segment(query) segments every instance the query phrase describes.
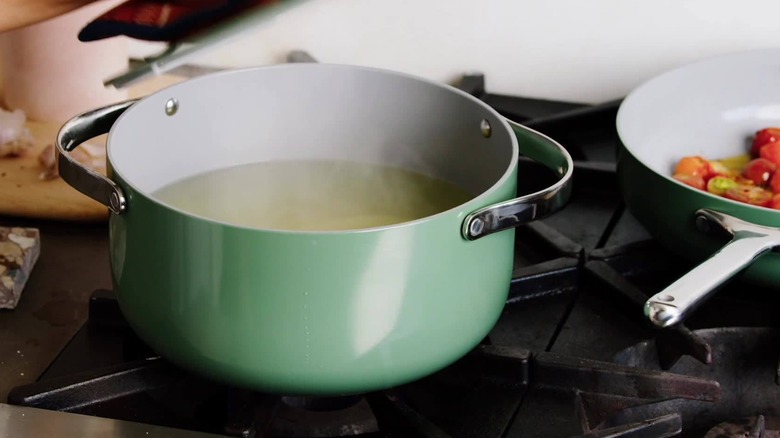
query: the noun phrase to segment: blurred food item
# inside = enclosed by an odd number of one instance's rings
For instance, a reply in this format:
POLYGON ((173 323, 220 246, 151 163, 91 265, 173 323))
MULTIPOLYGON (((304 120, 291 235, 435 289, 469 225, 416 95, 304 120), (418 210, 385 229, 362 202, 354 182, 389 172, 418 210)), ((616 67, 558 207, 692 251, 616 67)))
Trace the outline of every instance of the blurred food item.
POLYGON ((23 289, 40 253, 40 234, 37 228, 0 227, 0 309, 14 309, 17 305, 23 289))
POLYGON ((43 169, 39 176, 40 179, 48 180, 57 178, 59 176, 58 171, 54 145, 49 144, 38 154, 38 161, 43 169))
POLYGON ((32 135, 26 126, 26 117, 23 111, 17 109, 13 111, 5 111, 0 107, 0 158, 7 157, 16 157, 22 155, 24 151, 32 147, 33 141, 32 135))
POLYGON ((700 156, 687 156, 680 159, 674 169, 673 178, 682 183, 700 190, 740 202, 780 210, 780 172, 776 172, 780 164, 780 127, 768 127, 755 132, 748 153, 720 160, 709 160, 700 156))
POLYGON ((103 81, 127 69, 128 59, 125 39, 117 38, 91 43, 84 43, 78 40, 78 32, 87 22, 118 3, 114 0, 97 2, 50 20, 0 34, 0 74, 3 84, 2 100, 5 108, 17 108, 23 110, 29 119, 61 123, 82 112, 126 99, 128 93, 104 86, 103 81))
MULTIPOLYGON (((105 174, 106 170, 105 157, 106 155, 105 146, 88 143, 84 143, 80 147, 69 153, 73 158, 85 166, 100 173, 105 174)), ((55 179, 59 177, 54 144, 49 144, 38 154, 38 161, 42 168, 39 178, 45 180, 55 179)))

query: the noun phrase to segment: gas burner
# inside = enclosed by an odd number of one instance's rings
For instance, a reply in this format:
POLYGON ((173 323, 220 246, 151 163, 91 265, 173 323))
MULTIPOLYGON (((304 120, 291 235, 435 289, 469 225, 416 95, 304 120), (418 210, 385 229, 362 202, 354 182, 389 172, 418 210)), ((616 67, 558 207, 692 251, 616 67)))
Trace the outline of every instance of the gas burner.
MULTIPOLYGON (((683 357, 672 366, 670 371, 676 374, 709 379, 719 382, 722 391, 721 398, 713 403, 688 402, 683 404, 677 399, 625 411, 612 420, 622 422, 656 417, 674 412, 681 415, 683 422, 683 437, 701 437, 709 430, 711 434, 718 430, 734 431, 739 427, 749 427, 740 435, 707 435, 708 437, 753 436, 765 438, 774 435, 758 434, 744 434, 751 431, 750 427, 762 424, 775 424, 775 417, 780 416, 780 387, 776 382, 780 349, 780 330, 773 328, 744 328, 730 327, 698 330, 692 332, 712 347, 712 363, 707 365, 688 357, 683 357), (758 413, 765 415, 746 423, 743 419, 758 413)), ((615 361, 625 365, 647 369, 661 369, 658 342, 646 341, 622 351, 616 355, 615 361)))
POLYGON ((343 437, 361 435, 379 431, 379 427, 365 396, 346 396, 344 397, 282 397, 271 426, 272 437, 343 437))
POLYGON ((780 438, 780 418, 776 417, 766 417, 759 415, 760 416, 746 418, 733 422, 725 422, 718 425, 711 429, 703 438, 780 438))

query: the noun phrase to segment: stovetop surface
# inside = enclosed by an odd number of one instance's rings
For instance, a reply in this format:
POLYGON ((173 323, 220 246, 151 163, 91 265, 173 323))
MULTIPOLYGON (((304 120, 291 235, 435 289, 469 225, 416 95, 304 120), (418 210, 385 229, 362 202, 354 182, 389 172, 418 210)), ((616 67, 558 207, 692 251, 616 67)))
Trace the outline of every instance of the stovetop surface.
MULTIPOLYGON (((511 347, 530 355, 524 359, 531 374, 525 383, 491 385, 482 380, 452 386, 422 380, 407 390, 401 388, 369 400, 372 409, 389 403, 397 413, 405 400, 424 414, 415 416, 414 425, 402 429, 420 436, 573 437, 577 436, 671 436, 662 431, 652 435, 649 428, 632 435, 599 435, 597 431, 583 431, 591 426, 579 410, 589 390, 533 384, 535 368, 540 374, 561 357, 607 362, 613 362, 620 351, 657 337, 658 333, 643 317, 642 301, 693 267, 692 263, 657 245, 622 203, 614 170, 618 141, 614 123, 619 101, 592 106, 493 95, 485 92, 484 78, 475 75, 464 77, 461 87, 498 109, 503 115, 554 137, 571 152, 575 160, 574 193, 570 203, 559 213, 533 224, 518 228, 514 277, 505 311, 484 343, 487 348, 511 347)), ((122 371, 129 361, 155 356, 124 325, 109 291, 97 292, 91 303, 90 319, 40 378, 39 383, 58 382, 84 372, 98 375, 111 367, 122 371)), ((687 320, 680 336, 689 337, 690 331, 712 327, 777 327, 778 301, 775 291, 755 287, 736 278, 687 320)), ((100 403, 86 402, 65 408, 73 411, 215 432, 216 423, 184 424, 179 417, 172 419, 163 409, 147 408, 170 402, 172 396, 207 399, 192 388, 214 388, 194 377, 195 384, 186 379, 177 383, 177 389, 166 394, 124 392, 132 396, 112 397, 86 391, 95 398, 106 398, 100 403)), ((546 173, 533 164, 521 164, 519 191, 531 191, 548 183, 546 173)), ((365 436, 408 436, 404 433, 384 432, 382 425, 398 420, 378 418, 380 431, 365 432, 365 436)), ((142 372, 133 377, 142 381, 152 378, 142 372)), ((696 336, 691 348, 704 348, 696 336)), ((201 411, 189 411, 184 417, 198 417, 201 411)), ((766 385, 775 385, 770 375, 766 385)))

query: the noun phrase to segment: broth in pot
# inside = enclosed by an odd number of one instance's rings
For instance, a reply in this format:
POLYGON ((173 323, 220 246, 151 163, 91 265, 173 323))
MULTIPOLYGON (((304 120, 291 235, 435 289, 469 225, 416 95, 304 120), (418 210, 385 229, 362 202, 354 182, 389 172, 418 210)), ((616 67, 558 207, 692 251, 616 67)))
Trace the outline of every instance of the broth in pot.
POLYGON ((301 160, 261 162, 225 168, 196 175, 173 183, 155 192, 154 197, 169 205, 192 214, 233 225, 264 229, 303 231, 330 231, 363 229, 392 225, 416 220, 442 212, 469 201, 474 196, 461 187, 443 180, 402 168, 358 162, 301 160))

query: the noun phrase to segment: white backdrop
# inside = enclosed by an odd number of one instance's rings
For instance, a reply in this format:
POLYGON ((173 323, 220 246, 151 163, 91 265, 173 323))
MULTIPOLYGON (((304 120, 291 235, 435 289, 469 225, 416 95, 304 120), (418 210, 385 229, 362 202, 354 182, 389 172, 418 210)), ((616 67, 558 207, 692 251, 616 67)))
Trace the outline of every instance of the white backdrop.
MULTIPOLYGON (((207 65, 238 66, 258 65, 281 62, 290 49, 304 49, 321 61, 382 67, 412 73, 448 83, 466 71, 477 70, 487 73, 488 91, 593 103, 619 97, 646 79, 673 66, 709 55, 739 50, 780 45, 780 2, 772 0, 504 0, 312 0, 198 61, 207 65)), ((130 53, 137 55, 153 53, 157 46, 133 42, 130 53)))

